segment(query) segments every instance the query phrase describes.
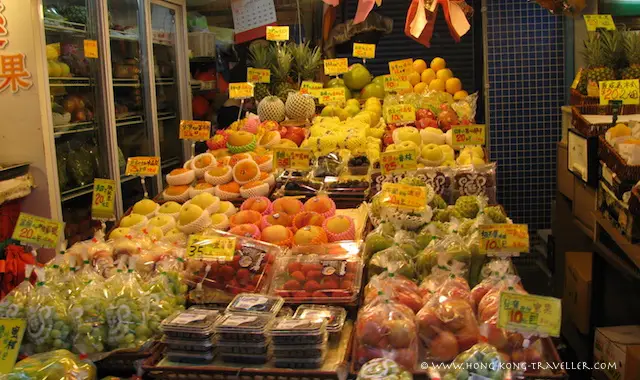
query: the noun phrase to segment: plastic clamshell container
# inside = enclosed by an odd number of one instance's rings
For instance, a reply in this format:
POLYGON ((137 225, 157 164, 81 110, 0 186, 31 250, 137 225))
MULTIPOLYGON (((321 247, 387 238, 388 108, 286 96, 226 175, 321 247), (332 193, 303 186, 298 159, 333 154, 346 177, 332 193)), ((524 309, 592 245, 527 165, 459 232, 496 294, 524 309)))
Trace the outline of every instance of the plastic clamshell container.
POLYGON ((294 359, 303 358, 319 358, 323 357, 326 353, 327 349, 327 343, 325 340, 323 343, 315 345, 284 345, 276 344, 272 345, 274 358, 275 357, 280 359, 285 358, 290 358, 294 359))
POLYGON ((275 367, 280 368, 306 369, 318 368, 322 366, 324 362, 325 358, 324 356, 319 358, 304 358, 306 359, 298 358, 295 359, 291 358, 281 358, 275 357, 274 363, 275 367))
POLYGON ((216 341, 215 335, 210 336, 212 337, 202 340, 183 339, 179 339, 171 338, 166 336, 162 338, 162 343, 166 344, 168 349, 174 351, 179 351, 200 352, 209 351, 214 349, 216 341))
POLYGON ((242 313, 247 312, 265 314, 275 316, 277 315, 284 303, 284 299, 282 297, 244 293, 236 296, 227 307, 226 311, 229 312, 242 313))
POLYGON ((328 306, 322 305, 300 305, 297 309, 293 317, 297 319, 312 320, 321 320, 323 319, 327 321, 327 331, 330 333, 340 333, 344 325, 346 319, 347 313, 345 309, 341 307, 328 306))
POLYGON ((179 351, 167 351, 166 355, 169 360, 173 362, 178 362, 194 364, 207 364, 212 362, 215 356, 215 352, 211 351, 204 353, 195 353, 179 351))
POLYGON ((248 343, 251 342, 262 342, 267 340, 266 334, 275 320, 272 316, 263 314, 241 314, 229 313, 222 317, 217 324, 215 330, 221 341, 232 341, 248 343))
POLYGON ((273 280, 271 293, 283 297, 286 302, 302 303, 347 304, 355 302, 359 293, 362 279, 363 267, 362 258, 352 255, 312 255, 281 256, 276 262, 275 271, 276 275, 273 280))
POLYGON ((326 324, 328 323, 324 320, 318 321, 302 320, 291 317, 287 317, 277 320, 270 332, 274 345, 317 345, 326 343, 327 337, 326 324))
POLYGON ((256 364, 266 364, 270 359, 270 355, 254 355, 232 354, 226 354, 222 353, 220 354, 222 361, 230 363, 256 364))
POLYGON ((312 254, 321 256, 328 255, 352 255, 357 256, 361 253, 362 245, 360 242, 348 242, 340 242, 316 245, 306 245, 294 246, 288 251, 288 255, 308 255, 312 254))
POLYGON ((163 321, 161 325, 161 329, 169 338, 187 338, 204 339, 211 336, 215 329, 215 324, 220 315, 219 311, 211 310, 188 310, 174 313, 163 321))
POLYGON ((286 317, 295 315, 294 314, 294 312, 292 308, 287 306, 283 306, 285 307, 282 307, 276 316, 278 318, 286 317))
POLYGON ((192 302, 201 304, 212 303, 228 303, 236 295, 242 293, 267 293, 273 273, 273 265, 277 257, 283 254, 281 247, 243 236, 238 236, 215 230, 213 234, 221 237, 234 238, 236 242, 234 256, 230 261, 200 259, 196 258, 188 259, 188 265, 195 270, 193 274, 189 277, 189 281, 197 285, 196 289, 190 292, 190 298, 192 302))
POLYGON ((231 354, 254 355, 268 355, 270 341, 269 340, 259 343, 254 342, 242 343, 235 341, 221 341, 223 340, 217 342, 218 351, 222 354, 231 354))

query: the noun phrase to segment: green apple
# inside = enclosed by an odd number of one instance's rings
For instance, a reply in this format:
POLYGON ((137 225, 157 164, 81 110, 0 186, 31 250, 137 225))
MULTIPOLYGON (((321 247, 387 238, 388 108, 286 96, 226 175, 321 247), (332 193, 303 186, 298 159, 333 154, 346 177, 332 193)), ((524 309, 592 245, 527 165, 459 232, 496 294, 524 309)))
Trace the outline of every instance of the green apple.
POLYGON ((169 201, 161 205, 158 211, 158 213, 165 214, 174 214, 179 212, 182 206, 178 203, 173 201, 169 201))
MULTIPOLYGON (((359 105, 357 106, 352 105, 354 104, 348 104, 344 109, 347 114, 351 117, 353 117, 357 115, 360 111, 360 109, 359 105)), ((350 100, 355 100, 353 99, 352 99, 350 100)))
POLYGON ((361 90, 361 98, 364 99, 368 99, 373 97, 378 98, 384 98, 385 95, 384 86, 383 84, 379 84, 374 82, 367 85, 361 90))
POLYGON ((440 145, 445 143, 445 137, 443 131, 437 128, 428 127, 420 131, 421 136, 423 144, 433 144, 440 145))
POLYGON ((191 204, 197 205, 198 206, 202 209, 206 209, 213 204, 219 202, 219 198, 215 196, 210 193, 204 192, 206 193, 201 193, 197 195, 191 199, 191 204))
POLYGON ((341 121, 345 121, 349 116, 349 114, 345 109, 341 108, 337 108, 336 111, 336 116, 338 116, 340 120, 341 121))
POLYGON ((202 214, 204 212, 202 208, 196 205, 192 204, 188 204, 183 206, 180 212, 179 217, 179 221, 180 225, 185 226, 193 222, 199 218, 202 214))
MULTIPOLYGON (((384 88, 384 75, 381 75, 376 77, 372 80, 372 84, 376 84, 384 88)), ((381 98, 383 98, 382 96, 381 98)))
POLYGON ((423 147, 421 152, 421 156, 424 160, 429 161, 430 166, 438 165, 444 161, 444 154, 437 144, 428 144, 423 147))
POLYGON ((345 108, 351 106, 358 107, 358 111, 360 108, 360 104, 359 100, 355 99, 350 99, 346 101, 346 103, 345 108))
POLYGON ((338 116, 337 113, 338 107, 332 105, 328 105, 324 107, 321 112, 321 116, 325 117, 329 117, 338 116))
POLYGON ((348 72, 343 75, 344 82, 347 87, 352 90, 360 90, 364 88, 367 84, 371 83, 372 77, 370 73, 367 68, 363 65, 358 63, 351 66, 348 72))
POLYGON ((344 80, 341 78, 333 78, 327 82, 325 87, 327 88, 344 87, 345 85, 344 80))
POLYGON ((149 199, 143 199, 135 203, 132 209, 132 213, 142 215, 147 215, 155 211, 157 207, 157 203, 149 199))
POLYGON ((398 144, 398 143, 406 141, 413 141, 418 147, 422 143, 422 139, 419 130, 413 127, 401 127, 394 130, 392 135, 394 143, 398 144))
POLYGON ((446 162, 448 160, 453 161, 454 159, 455 154, 453 148, 452 148, 448 145, 438 145, 439 149, 443 152, 446 162))
POLYGON ((122 227, 130 227, 138 224, 143 222, 146 218, 145 216, 138 214, 131 214, 122 218, 122 219, 119 226, 122 227))

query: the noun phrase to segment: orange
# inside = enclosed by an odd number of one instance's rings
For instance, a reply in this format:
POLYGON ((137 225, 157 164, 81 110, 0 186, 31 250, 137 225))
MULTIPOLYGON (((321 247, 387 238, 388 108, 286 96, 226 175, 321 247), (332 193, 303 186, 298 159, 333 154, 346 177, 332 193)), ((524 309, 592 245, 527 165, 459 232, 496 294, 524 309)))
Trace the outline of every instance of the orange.
POLYGON ((421 82, 421 75, 417 72, 413 72, 408 75, 408 81, 412 84, 410 85, 414 86, 421 82))
POLYGON ((467 91, 462 90, 457 92, 456 92, 453 97, 456 101, 465 99, 468 95, 467 91))
POLYGON ((433 91, 439 91, 443 92, 445 91, 445 87, 446 85, 444 80, 440 79, 435 79, 431 81, 429 85, 429 89, 433 91))
POLYGON ((446 80, 446 91, 451 94, 453 95, 458 92, 462 90, 462 84, 459 78, 450 78, 446 80))
POLYGON ((414 71, 418 73, 418 74, 422 74, 427 68, 427 63, 422 59, 418 59, 413 62, 413 65, 414 71))
POLYGON ((414 86, 414 92, 417 93, 421 93, 425 91, 427 87, 427 83, 421 82, 414 86))
POLYGON ((439 57, 435 57, 431 62, 430 67, 436 72, 446 67, 446 62, 443 58, 439 57))
POLYGON ((453 74, 451 70, 449 69, 441 69, 443 70, 439 70, 436 74, 437 79, 441 79, 444 81, 446 81, 448 79, 453 77, 453 74))
POLYGON ((424 83, 428 84, 434 79, 436 79, 436 73, 433 69, 429 68, 422 72, 421 77, 421 81, 424 83))

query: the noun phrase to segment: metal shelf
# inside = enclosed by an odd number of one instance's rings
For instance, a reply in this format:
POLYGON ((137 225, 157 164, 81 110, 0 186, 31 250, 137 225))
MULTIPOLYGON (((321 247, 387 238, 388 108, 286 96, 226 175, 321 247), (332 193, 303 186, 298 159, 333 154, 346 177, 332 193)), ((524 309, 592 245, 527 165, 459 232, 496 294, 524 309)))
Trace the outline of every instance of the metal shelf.
POLYGON ((136 88, 141 87, 141 83, 139 79, 119 78, 114 78, 113 81, 113 86, 116 87, 132 87, 136 88))
POLYGON ((123 34, 122 32, 114 30, 110 30, 109 33, 110 39, 115 40, 127 41, 134 42, 138 42, 139 38, 137 34, 123 34))
POLYGON ((87 77, 49 77, 49 87, 89 87, 93 85, 91 82, 91 78, 87 77), (55 80, 58 83, 54 83, 55 80))
POLYGON ((120 127, 139 124, 144 122, 142 115, 130 115, 132 116, 128 116, 116 119, 116 127, 120 127))
POLYGON ((167 78, 156 78, 156 85, 160 86, 161 85, 175 85, 175 78, 171 77, 167 78))
POLYGON ((70 124, 54 126, 54 139, 64 135, 71 134, 88 132, 92 132, 96 130, 93 120, 88 122, 72 123, 70 124), (63 128, 65 130, 56 130, 63 128), (90 125, 91 127, 85 127, 90 125), (80 128, 84 127, 86 128, 80 128))
POLYGON ((86 185, 67 190, 61 193, 61 197, 62 203, 76 198, 85 195, 89 194, 93 192, 93 183, 91 183, 86 185))
POLYGON ((63 20, 57 20, 44 18, 44 25, 45 31, 50 32, 55 32, 71 34, 86 35, 86 25, 63 20))
POLYGON ((158 112, 157 116, 157 120, 160 121, 175 119, 178 116, 173 112, 158 112))

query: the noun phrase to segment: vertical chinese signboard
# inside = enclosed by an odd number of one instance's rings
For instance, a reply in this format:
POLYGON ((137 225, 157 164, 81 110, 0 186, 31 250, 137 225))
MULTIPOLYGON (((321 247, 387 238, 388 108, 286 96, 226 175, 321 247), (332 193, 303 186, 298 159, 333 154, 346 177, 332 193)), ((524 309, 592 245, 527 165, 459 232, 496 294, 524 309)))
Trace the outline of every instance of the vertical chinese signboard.
POLYGON ((8 88, 14 95, 21 90, 28 90, 33 84, 31 79, 31 75, 26 66, 26 55, 21 52, 11 52, 6 49, 10 44, 9 35, 8 22, 4 13, 5 7, 4 0, 0 0, 0 93, 5 92, 8 88))

